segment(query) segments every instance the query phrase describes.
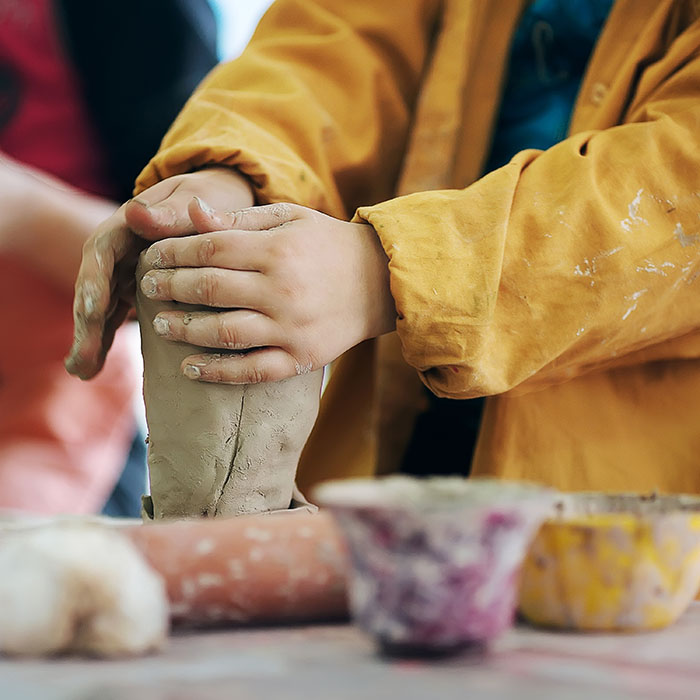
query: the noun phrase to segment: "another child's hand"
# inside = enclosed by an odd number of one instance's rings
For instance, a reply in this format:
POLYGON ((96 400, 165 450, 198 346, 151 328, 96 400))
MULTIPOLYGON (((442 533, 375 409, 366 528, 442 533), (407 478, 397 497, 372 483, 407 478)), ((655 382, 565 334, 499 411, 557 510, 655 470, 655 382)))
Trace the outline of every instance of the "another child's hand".
POLYGON ((140 287, 147 297, 215 307, 209 311, 193 312, 176 311, 162 312, 154 319, 155 332, 167 339, 227 351, 189 356, 181 364, 185 376, 204 381, 236 384, 275 381, 320 368, 357 343, 395 329, 396 310, 389 289, 388 260, 371 225, 345 222, 297 205, 273 204, 231 212, 215 211, 198 199, 190 202, 189 213, 197 231, 206 235, 158 241, 149 248, 145 261, 155 268, 144 276, 140 287))
POLYGON ((135 284, 134 272, 139 253, 147 246, 146 242, 168 237, 196 234, 186 208, 194 195, 204 195, 217 206, 230 210, 251 206, 254 200, 251 187, 247 180, 234 170, 223 168, 211 168, 188 174, 172 177, 160 182, 126 203, 100 226, 84 245, 82 262, 75 286, 73 346, 66 361, 67 371, 86 379, 99 373, 116 331, 124 320, 132 304, 135 284))

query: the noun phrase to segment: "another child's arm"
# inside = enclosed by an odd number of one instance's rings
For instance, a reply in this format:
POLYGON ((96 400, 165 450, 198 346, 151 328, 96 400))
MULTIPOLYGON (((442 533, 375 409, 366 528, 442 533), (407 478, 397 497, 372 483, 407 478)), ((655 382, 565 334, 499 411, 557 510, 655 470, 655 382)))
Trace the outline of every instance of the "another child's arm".
POLYGON ((39 272, 67 294, 71 291, 79 267, 82 247, 97 225, 114 211, 117 205, 109 200, 91 195, 71 187, 45 173, 25 165, 4 155, 0 155, 0 251, 3 255, 13 257, 39 272))

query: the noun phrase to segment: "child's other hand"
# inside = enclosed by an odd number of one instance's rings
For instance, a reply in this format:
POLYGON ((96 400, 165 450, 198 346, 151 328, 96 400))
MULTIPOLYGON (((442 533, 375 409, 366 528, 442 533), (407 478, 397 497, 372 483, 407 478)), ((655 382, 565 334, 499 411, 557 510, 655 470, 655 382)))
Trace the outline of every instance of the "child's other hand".
POLYGON ((188 205, 193 196, 204 195, 216 206, 231 210, 252 206, 254 200, 251 187, 245 178, 233 170, 225 168, 210 168, 189 174, 171 177, 153 186, 125 204, 99 227, 84 245, 82 262, 75 286, 74 310, 74 334, 73 345, 66 361, 67 371, 87 380, 100 371, 116 331, 124 320, 133 302, 135 282, 134 275, 138 254, 146 247, 147 242, 175 236, 184 236, 196 233, 187 211, 188 205))
POLYGON ((162 240, 149 247, 145 261, 155 268, 144 276, 140 288, 150 298, 216 307, 208 311, 196 312, 172 311, 160 313, 154 320, 155 331, 164 338, 225 351, 191 356, 182 361, 184 376, 204 381, 239 384, 279 380, 322 367, 359 342, 394 330, 396 310, 389 288, 388 260, 373 228, 366 224, 348 223, 297 205, 275 204, 244 209, 233 213, 214 210, 197 198, 189 206, 190 217, 201 236, 162 240))

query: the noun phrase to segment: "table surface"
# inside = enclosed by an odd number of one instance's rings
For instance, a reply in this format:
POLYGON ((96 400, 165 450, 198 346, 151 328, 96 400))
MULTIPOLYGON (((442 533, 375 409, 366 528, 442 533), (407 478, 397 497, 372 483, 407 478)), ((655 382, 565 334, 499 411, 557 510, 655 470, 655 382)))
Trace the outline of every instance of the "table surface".
POLYGON ((581 699, 626 698, 700 698, 700 603, 694 603, 684 617, 669 629, 651 633, 609 635, 548 632, 520 626, 510 631, 485 655, 465 654, 441 660, 391 660, 378 655, 372 642, 351 624, 279 628, 176 631, 164 652, 139 659, 103 661, 86 659, 0 660, 0 699, 5 700, 132 700, 143 697, 152 700, 204 700, 226 698, 245 700, 329 698, 335 700, 415 699, 436 700, 455 698, 581 699))

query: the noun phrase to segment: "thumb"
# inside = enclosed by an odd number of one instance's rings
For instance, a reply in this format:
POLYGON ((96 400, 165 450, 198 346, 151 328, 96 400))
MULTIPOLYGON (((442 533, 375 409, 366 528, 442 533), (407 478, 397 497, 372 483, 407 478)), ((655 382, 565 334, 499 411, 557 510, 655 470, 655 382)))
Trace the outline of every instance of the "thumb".
POLYGON ((297 205, 285 203, 279 203, 250 207, 234 211, 227 211, 215 210, 199 197, 193 197, 188 208, 190 218, 195 228, 198 233, 206 233, 224 230, 238 230, 259 231, 271 229, 281 225, 301 218, 304 208, 297 205))
POLYGON ((188 213, 191 221, 197 233, 207 233, 226 230, 230 230, 235 217, 234 212, 217 211, 199 197, 195 196, 189 201, 188 208, 188 213))
POLYGON ((126 203, 124 213, 127 226, 139 236, 147 240, 153 241, 168 237, 185 236, 195 233, 193 225, 188 214, 187 207, 191 194, 165 180, 140 194, 126 203), (168 190, 161 186, 169 185, 168 190))

